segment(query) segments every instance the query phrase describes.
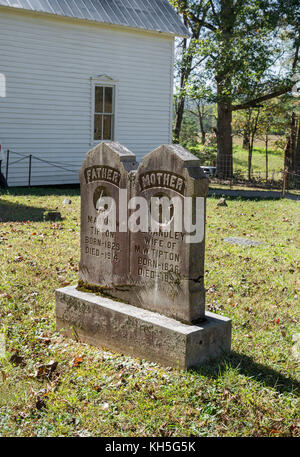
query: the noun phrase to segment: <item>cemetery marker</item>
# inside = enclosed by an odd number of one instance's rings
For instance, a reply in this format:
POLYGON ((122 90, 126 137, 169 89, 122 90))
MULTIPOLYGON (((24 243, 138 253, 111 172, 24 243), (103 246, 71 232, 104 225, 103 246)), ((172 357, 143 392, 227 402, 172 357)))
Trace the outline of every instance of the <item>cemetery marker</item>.
POLYGON ((169 366, 185 369, 196 366, 207 360, 217 358, 231 348, 231 320, 205 311, 204 267, 205 247, 205 213, 208 182, 200 167, 198 159, 178 145, 164 145, 145 156, 139 167, 133 153, 118 143, 101 143, 88 153, 80 171, 81 193, 81 258, 79 272, 79 287, 67 287, 56 291, 56 308, 57 328, 67 336, 100 347, 105 347, 136 357, 140 357, 169 366))

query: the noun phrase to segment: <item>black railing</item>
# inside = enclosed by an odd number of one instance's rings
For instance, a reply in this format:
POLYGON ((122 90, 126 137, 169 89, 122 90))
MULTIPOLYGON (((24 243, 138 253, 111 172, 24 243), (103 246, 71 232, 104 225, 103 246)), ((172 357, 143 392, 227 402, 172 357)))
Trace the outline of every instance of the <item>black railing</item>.
POLYGON ((27 181, 29 188, 32 184, 32 178, 33 162, 34 160, 40 162, 45 163, 53 167, 73 174, 78 176, 79 170, 75 170, 66 167, 74 167, 74 164, 70 164, 65 162, 61 162, 59 163, 50 161, 39 157, 32 154, 24 154, 8 149, 6 150, 5 170, 5 174, 2 173, 3 160, 0 160, 0 186, 4 187, 8 187, 9 175, 9 171, 12 166, 26 160, 28 164, 28 170, 27 181), (20 157, 20 158, 11 162, 13 155, 20 157))

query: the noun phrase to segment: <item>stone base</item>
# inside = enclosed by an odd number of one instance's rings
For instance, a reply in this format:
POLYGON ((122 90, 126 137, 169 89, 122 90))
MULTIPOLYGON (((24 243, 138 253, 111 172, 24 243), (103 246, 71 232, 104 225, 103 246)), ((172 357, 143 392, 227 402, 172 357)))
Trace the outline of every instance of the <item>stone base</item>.
POLYGON ((98 347, 107 348, 128 355, 156 362, 162 365, 182 369, 186 369, 197 366, 206 361, 220 357, 225 352, 230 351, 231 343, 231 319, 208 312, 206 312, 206 321, 198 325, 187 325, 162 315, 90 293, 80 292, 74 286, 56 290, 56 306, 57 328, 67 336, 98 347))

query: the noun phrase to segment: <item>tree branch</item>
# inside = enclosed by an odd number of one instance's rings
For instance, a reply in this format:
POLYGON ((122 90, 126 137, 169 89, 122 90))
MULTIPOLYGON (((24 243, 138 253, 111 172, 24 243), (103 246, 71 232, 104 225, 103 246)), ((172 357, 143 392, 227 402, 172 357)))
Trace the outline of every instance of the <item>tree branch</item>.
POLYGON ((207 6, 206 8, 201 19, 194 14, 193 12, 189 12, 188 16, 189 15, 190 16, 194 23, 196 23, 201 27, 205 27, 212 31, 216 32, 217 30, 217 28, 212 25, 213 24, 208 23, 205 19, 207 15, 208 11, 209 8, 207 6))
POLYGON ((215 17, 216 21, 220 27, 220 24, 221 26, 219 18, 216 12, 215 6, 214 5, 213 0, 209 0, 209 4, 210 3, 213 15, 215 17))
POLYGON ((212 31, 214 32, 218 31, 216 30, 218 29, 211 24, 205 21, 199 19, 197 20, 196 16, 192 15, 193 20, 199 24, 199 26, 207 28, 212 31))
POLYGON ((292 67, 293 71, 297 70, 296 69, 299 57, 300 35, 297 39, 296 45, 295 54, 292 67))
POLYGON ((268 94, 262 96, 255 99, 251 100, 248 101, 238 105, 233 105, 231 108, 232 111, 236 111, 238 110, 245 109, 253 107, 257 107, 258 104, 271 99, 275 98, 279 96, 287 93, 292 90, 292 86, 286 86, 286 87, 279 89, 278 90, 268 94))
POLYGON ((186 110, 187 112, 195 116, 196 117, 198 117, 198 113, 195 112, 191 110, 187 109, 186 110))

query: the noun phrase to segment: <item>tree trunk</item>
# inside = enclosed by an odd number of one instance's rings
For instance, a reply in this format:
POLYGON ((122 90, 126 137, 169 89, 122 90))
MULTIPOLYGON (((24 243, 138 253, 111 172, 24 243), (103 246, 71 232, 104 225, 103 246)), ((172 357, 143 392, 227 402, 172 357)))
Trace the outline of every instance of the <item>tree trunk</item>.
POLYGON ((178 102, 176 115, 174 131, 174 143, 178 144, 180 139, 180 135, 182 122, 183 118, 185 102, 185 98, 184 96, 180 96, 179 102, 178 102))
POLYGON ((298 134, 297 146, 296 149, 294 163, 295 181, 296 188, 300 188, 300 125, 299 123, 298 134))
POLYGON ((206 133, 204 128, 203 119, 203 115, 199 106, 197 106, 198 110, 199 126, 200 126, 201 136, 201 141, 202 145, 204 145, 206 140, 206 133))
POLYGON ((290 164, 290 168, 289 172, 293 173, 295 166, 295 159, 297 143, 297 120, 295 112, 293 112, 291 118, 291 149, 290 153, 291 155, 290 164))
MULTIPOLYGON (((188 41, 185 37, 183 40, 182 58, 180 72, 180 90, 179 99, 177 107, 176 114, 174 130, 173 134, 174 138, 174 143, 179 143, 180 139, 180 135, 184 112, 185 104, 185 94, 186 86, 192 70, 193 61, 194 55, 191 48, 193 40, 197 40, 199 38, 201 27, 197 24, 196 24, 192 34, 191 40, 188 45, 188 41)), ((187 17, 184 14, 184 19, 183 21, 186 27, 188 27, 187 17)))
POLYGON ((267 132, 265 139, 265 150, 266 166, 266 181, 268 181, 268 149, 269 137, 267 132))
POLYGON ((287 137, 287 143, 284 152, 284 167, 286 170, 290 170, 291 166, 291 136, 287 137))
POLYGON ((217 176, 222 179, 231 179, 233 172, 232 139, 232 114, 231 107, 227 104, 220 102, 218 104, 217 134, 218 149, 217 160, 217 176))
POLYGON ((246 128, 243 133, 243 149, 247 150, 249 149, 250 139, 249 132, 246 128))
POLYGON ((253 147, 252 140, 249 144, 248 155, 248 179, 250 182, 251 178, 252 162, 252 155, 253 147))
POLYGON ((174 130, 173 134, 174 138, 174 143, 178 144, 180 139, 180 134, 183 117, 185 105, 185 92, 184 94, 186 83, 186 79, 188 75, 188 70, 184 60, 187 49, 187 39, 183 39, 183 44, 182 59, 180 73, 181 71, 180 78, 180 90, 178 103, 176 109, 176 114, 174 130))
MULTIPOLYGON (((217 157, 217 176, 222 179, 232 179, 233 173, 233 150, 232 127, 232 98, 227 94, 231 94, 232 86, 231 75, 223 69, 221 72, 216 74, 217 90, 217 104, 218 108, 217 131, 218 152, 217 157)), ((227 42, 229 46, 233 37, 233 33, 236 19, 234 5, 234 0, 220 0, 219 23, 223 42, 225 47, 227 42)))
POLYGON ((250 182, 251 178, 252 164, 252 159, 254 143, 255 135, 256 135, 259 118, 260 113, 260 109, 258 109, 257 114, 253 123, 252 124, 251 129, 250 127, 251 133, 248 154, 248 179, 250 182))

